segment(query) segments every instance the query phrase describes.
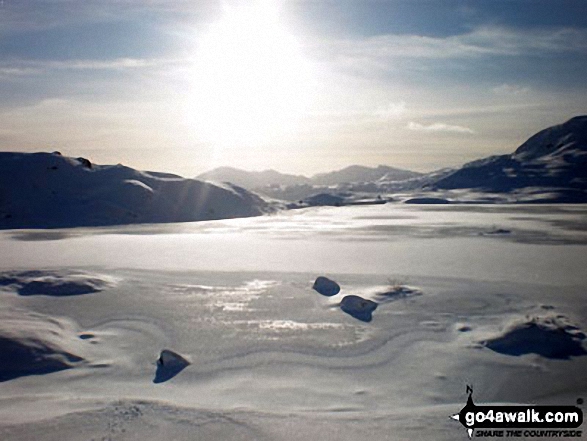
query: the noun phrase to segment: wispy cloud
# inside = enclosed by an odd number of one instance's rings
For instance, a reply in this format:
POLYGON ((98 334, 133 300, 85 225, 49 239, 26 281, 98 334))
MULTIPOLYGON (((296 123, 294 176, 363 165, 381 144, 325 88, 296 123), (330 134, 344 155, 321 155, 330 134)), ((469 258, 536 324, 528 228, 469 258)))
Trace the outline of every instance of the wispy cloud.
POLYGON ((408 129, 413 131, 428 132, 447 132, 451 133, 472 134, 476 132, 470 128, 466 127, 457 125, 453 125, 441 123, 433 123, 429 125, 426 125, 414 122, 409 122, 407 126, 408 129))
POLYGON ((163 22, 172 21, 177 24, 178 20, 192 23, 206 18, 214 14, 219 8, 219 2, 215 0, 177 0, 172 2, 165 0, 58 0, 47 1, 29 0, 10 1, 6 0, 0 7, 0 34, 28 31, 36 31, 89 23, 134 19, 138 15, 149 11, 163 22))
POLYGON ((388 34, 357 40, 332 40, 322 42, 330 57, 360 60, 364 62, 370 60, 382 60, 400 57, 409 58, 447 59, 466 58, 494 55, 501 56, 514 56, 528 54, 571 52, 581 52, 587 50, 587 29, 566 28, 539 30, 518 30, 500 27, 494 27, 484 26, 467 33, 445 37, 433 37, 417 35, 402 35, 388 34))
POLYGON ((34 68, 28 67, 23 67, 4 65, 6 66, 0 65, 0 79, 4 78, 25 76, 35 74, 39 72, 39 70, 34 68))
POLYGON ((130 58, 119 58, 108 60, 94 60, 90 59, 74 60, 52 60, 30 61, 15 60, 6 62, 0 62, 0 77, 35 75, 44 73, 51 70, 94 70, 98 71, 109 70, 133 70, 155 68, 173 65, 179 65, 189 63, 188 59, 152 59, 130 58))
POLYGON ((494 94, 502 96, 519 95, 523 95, 528 94, 531 90, 529 87, 504 83, 500 85, 493 88, 492 91, 494 94))

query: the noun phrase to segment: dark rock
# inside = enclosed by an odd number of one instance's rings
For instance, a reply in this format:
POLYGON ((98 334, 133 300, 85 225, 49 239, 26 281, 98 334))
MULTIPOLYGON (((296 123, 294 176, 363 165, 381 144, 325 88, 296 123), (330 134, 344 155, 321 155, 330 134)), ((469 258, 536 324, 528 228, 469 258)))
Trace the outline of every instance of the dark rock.
POLYGON ((340 286, 334 281, 325 277, 321 276, 314 281, 313 289, 323 295, 328 296, 334 296, 340 292, 340 286))
POLYGON ((350 315, 359 320, 366 322, 370 322, 372 319, 372 312, 377 308, 378 304, 370 300, 354 295, 348 295, 343 298, 340 305, 342 311, 350 315))
POLYGON ((91 162, 87 159, 82 157, 78 157, 77 160, 85 167, 89 169, 93 168, 91 162))
POLYGON ((157 361, 157 369, 153 383, 160 383, 165 382, 176 376, 178 374, 189 365, 191 364, 189 361, 179 354, 171 350, 163 349, 157 361))

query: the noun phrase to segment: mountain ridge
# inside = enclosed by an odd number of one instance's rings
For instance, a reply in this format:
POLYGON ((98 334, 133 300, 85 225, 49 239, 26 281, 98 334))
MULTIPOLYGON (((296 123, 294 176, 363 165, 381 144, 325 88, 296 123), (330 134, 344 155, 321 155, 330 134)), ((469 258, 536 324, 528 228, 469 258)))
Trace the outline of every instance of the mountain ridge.
POLYGON ((511 154, 491 156, 467 163, 453 172, 429 185, 430 189, 460 189, 469 188, 492 192, 509 192, 519 189, 531 187, 541 187, 555 189, 566 189, 572 191, 587 191, 587 116, 577 116, 561 124, 549 127, 531 136, 511 154))
POLYGON ((97 165, 84 158, 66 157, 57 152, 51 153, 28 153, 0 152, 0 228, 50 228, 116 225, 138 223, 180 222, 254 216, 260 215, 270 210, 268 203, 255 194, 237 186, 226 184, 221 186, 192 179, 186 179, 172 174, 140 171, 121 165, 97 165))
POLYGON ((284 185, 336 185, 341 184, 370 182, 381 179, 392 181, 398 181, 422 176, 422 173, 412 171, 384 165, 373 167, 358 165, 351 165, 338 170, 316 174, 309 177, 284 173, 271 169, 260 171, 251 171, 225 166, 219 167, 197 175, 195 179, 229 182, 250 189, 256 189, 263 186, 284 185))

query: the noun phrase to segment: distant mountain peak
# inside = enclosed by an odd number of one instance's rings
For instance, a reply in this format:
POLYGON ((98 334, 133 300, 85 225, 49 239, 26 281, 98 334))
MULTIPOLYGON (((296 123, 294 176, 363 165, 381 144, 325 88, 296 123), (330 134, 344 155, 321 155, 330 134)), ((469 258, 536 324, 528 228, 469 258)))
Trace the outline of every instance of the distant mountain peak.
POLYGON ((411 179, 422 175, 419 173, 384 165, 379 165, 376 167, 371 167, 359 165, 352 165, 339 170, 327 173, 316 174, 312 179, 313 184, 333 185, 349 183, 354 183, 375 182, 385 177, 389 181, 395 180, 398 181, 411 179))
POLYGON ((583 115, 574 117, 562 124, 556 125, 543 130, 532 136, 517 149, 512 156, 515 160, 522 161, 534 160, 542 157, 559 153, 561 154, 572 149, 577 149, 587 152, 587 115, 583 115))
POLYGON ((539 132, 532 136, 512 153, 508 155, 492 156, 468 163, 462 167, 432 183, 431 187, 437 189, 458 189, 471 188, 494 192, 509 192, 524 188, 538 188, 556 191, 565 196, 558 199, 558 201, 576 202, 587 202, 587 116, 577 116, 561 124, 550 127, 539 132))
POLYGON ((273 185, 292 185, 308 183, 310 179, 304 176, 281 173, 275 170, 271 169, 260 171, 248 171, 232 167, 222 166, 201 174, 195 178, 208 181, 230 182, 236 185, 249 189, 253 189, 273 185))

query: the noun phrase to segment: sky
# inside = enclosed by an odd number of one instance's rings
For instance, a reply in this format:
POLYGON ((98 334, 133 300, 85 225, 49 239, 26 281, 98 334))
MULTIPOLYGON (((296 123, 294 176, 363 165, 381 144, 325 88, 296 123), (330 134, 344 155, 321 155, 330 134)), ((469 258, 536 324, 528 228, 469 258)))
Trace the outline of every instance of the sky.
POLYGON ((356 164, 372 166, 382 164, 422 171, 454 166, 486 156, 511 152, 535 132, 587 112, 587 2, 581 0, 201 0, 0 0, 0 151, 59 151, 68 156, 82 156, 100 164, 123 164, 139 169, 171 172, 191 177, 217 166, 231 166, 251 170, 275 169, 283 172, 310 175, 356 164))

